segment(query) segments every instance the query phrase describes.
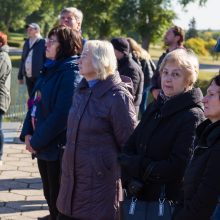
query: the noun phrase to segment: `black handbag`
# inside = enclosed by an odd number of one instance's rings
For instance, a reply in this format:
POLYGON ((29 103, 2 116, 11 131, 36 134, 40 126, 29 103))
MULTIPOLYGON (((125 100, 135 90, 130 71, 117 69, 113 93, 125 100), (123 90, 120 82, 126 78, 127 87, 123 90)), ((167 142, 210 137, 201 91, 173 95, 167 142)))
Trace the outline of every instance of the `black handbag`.
POLYGON ((130 199, 126 199, 120 203, 120 220, 171 220, 174 209, 174 206, 172 202, 167 200, 165 197, 165 187, 164 185, 161 189, 161 194, 159 200, 150 202, 146 201, 141 201, 134 197, 130 199))

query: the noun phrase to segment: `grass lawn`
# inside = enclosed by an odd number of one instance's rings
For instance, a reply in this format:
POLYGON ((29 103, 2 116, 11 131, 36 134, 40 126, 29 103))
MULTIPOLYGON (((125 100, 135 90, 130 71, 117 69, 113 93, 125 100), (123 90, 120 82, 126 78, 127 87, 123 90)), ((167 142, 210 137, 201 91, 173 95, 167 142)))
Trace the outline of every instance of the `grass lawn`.
POLYGON ((9 39, 13 41, 19 41, 23 42, 25 37, 27 36, 25 34, 15 33, 9 33, 9 39))

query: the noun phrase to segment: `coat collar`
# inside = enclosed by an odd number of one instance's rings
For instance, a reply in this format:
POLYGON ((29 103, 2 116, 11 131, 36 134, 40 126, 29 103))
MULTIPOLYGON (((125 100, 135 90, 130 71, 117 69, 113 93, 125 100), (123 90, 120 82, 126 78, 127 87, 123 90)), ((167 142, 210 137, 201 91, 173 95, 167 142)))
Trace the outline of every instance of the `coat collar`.
POLYGON ((193 89, 179 95, 173 98, 168 101, 163 105, 160 96, 155 103, 157 109, 158 108, 160 111, 161 117, 166 117, 171 115, 177 112, 187 108, 196 107, 200 107, 202 110, 203 108, 202 100, 203 96, 201 90, 198 88, 193 88, 193 89))
POLYGON ((211 147, 218 141, 220 141, 220 120, 214 123, 213 123, 208 119, 207 119, 199 125, 196 131, 197 136, 199 139, 199 145, 204 146, 211 147))
POLYGON ((83 90, 87 89, 92 91, 95 97, 99 98, 101 97, 108 91, 112 88, 121 83, 122 81, 120 77, 118 72, 117 72, 113 75, 108 76, 106 80, 101 80, 94 85, 94 87, 90 88, 89 89, 88 84, 85 78, 83 78, 78 87, 79 91, 83 91, 83 90))

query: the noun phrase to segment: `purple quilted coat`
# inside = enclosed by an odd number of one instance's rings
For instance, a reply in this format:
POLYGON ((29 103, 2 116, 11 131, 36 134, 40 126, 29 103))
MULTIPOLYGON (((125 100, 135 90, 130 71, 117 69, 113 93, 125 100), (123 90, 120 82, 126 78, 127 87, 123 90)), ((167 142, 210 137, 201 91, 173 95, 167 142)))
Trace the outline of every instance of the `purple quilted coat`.
POLYGON ((89 88, 85 79, 82 80, 74 94, 73 103, 69 113, 68 123, 66 148, 63 157, 62 168, 61 185, 57 203, 58 210, 63 214, 75 219, 86 220, 117 220, 117 213, 118 203, 121 197, 120 167, 117 161, 117 156, 124 144, 135 128, 136 122, 136 116, 132 98, 126 86, 122 81, 118 73, 114 75, 110 76, 105 80, 99 81, 94 87, 89 88))

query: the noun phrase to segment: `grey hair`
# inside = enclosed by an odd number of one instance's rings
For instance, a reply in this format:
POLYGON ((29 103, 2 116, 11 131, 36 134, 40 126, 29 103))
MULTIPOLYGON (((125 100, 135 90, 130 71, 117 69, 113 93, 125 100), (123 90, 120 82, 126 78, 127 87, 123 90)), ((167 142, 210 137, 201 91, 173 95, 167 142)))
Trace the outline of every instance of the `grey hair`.
POLYGON ((85 43, 83 50, 88 51, 88 50, 91 51, 92 57, 92 64, 96 71, 98 80, 99 79, 102 80, 106 79, 109 75, 114 75, 116 71, 117 67, 117 60, 115 55, 113 46, 110 42, 106 41, 98 40, 90 40, 85 43))
POLYGON ((80 28, 83 20, 83 15, 82 11, 74 7, 67 7, 65 8, 61 11, 60 16, 64 13, 68 12, 73 14, 73 15, 79 23, 80 24, 80 28))

